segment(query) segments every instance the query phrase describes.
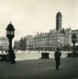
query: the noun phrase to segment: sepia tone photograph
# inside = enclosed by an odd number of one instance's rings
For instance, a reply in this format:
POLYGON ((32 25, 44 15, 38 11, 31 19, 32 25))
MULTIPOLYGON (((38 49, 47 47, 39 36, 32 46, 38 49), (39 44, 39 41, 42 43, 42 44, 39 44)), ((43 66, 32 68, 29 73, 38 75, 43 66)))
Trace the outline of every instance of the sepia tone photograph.
POLYGON ((0 79, 78 79, 78 0, 0 0, 0 44, 0 79))

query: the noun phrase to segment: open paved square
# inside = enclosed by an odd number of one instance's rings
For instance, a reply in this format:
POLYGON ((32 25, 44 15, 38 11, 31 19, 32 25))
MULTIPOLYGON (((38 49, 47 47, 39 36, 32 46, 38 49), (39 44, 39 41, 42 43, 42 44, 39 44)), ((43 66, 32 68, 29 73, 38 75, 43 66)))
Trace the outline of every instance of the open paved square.
POLYGON ((0 79, 75 79, 75 78, 77 79, 78 77, 78 58, 61 58, 61 61, 60 70, 55 70, 55 62, 54 58, 50 58, 52 59, 41 59, 27 60, 22 60, 16 61, 16 64, 10 64, 10 62, 0 62, 0 79))

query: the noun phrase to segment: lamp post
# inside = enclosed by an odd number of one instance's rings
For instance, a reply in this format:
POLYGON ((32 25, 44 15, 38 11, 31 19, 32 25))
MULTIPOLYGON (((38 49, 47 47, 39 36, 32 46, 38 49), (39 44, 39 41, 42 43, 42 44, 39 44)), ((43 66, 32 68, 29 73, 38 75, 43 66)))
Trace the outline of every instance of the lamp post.
POLYGON ((71 39, 72 39, 73 47, 73 57, 77 56, 76 55, 75 45, 77 38, 75 33, 73 33, 71 39))
POLYGON ((7 26, 6 31, 6 37, 8 38, 9 42, 9 48, 8 53, 9 51, 8 56, 9 56, 9 60, 13 65, 15 62, 15 54, 12 48, 12 40, 14 36, 14 32, 15 30, 12 24, 11 25, 11 21, 10 24, 7 26))

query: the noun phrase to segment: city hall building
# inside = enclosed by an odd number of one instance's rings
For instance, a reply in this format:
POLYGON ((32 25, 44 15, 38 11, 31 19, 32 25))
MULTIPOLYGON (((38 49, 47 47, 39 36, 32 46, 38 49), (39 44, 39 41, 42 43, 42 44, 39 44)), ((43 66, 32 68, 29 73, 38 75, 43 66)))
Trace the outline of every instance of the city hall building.
MULTIPOLYGON (((55 30, 51 30, 47 33, 41 33, 39 34, 38 32, 36 36, 35 34, 34 41, 34 48, 40 50, 38 49, 47 50, 55 50, 57 46, 58 47, 59 47, 63 50, 71 50, 71 44, 72 46, 71 37, 74 32, 78 38, 78 30, 71 30, 71 28, 67 28, 67 29, 62 28, 62 16, 61 12, 58 12, 56 15, 56 29, 55 30)), ((77 41, 78 43, 78 39, 77 37, 77 41)))
POLYGON ((58 12, 56 15, 56 29, 54 30, 50 30, 49 32, 41 33, 37 33, 33 38, 31 34, 31 37, 26 38, 27 42, 26 40, 26 45, 21 47, 25 47, 27 49, 31 48, 32 45, 32 49, 35 50, 54 50, 57 48, 55 47, 60 47, 62 51, 63 50, 71 50, 72 42, 71 41, 71 37, 73 33, 75 33, 77 37, 77 40, 76 45, 78 42, 78 30, 71 30, 71 28, 67 28, 67 29, 62 28, 62 16, 61 12, 58 12))

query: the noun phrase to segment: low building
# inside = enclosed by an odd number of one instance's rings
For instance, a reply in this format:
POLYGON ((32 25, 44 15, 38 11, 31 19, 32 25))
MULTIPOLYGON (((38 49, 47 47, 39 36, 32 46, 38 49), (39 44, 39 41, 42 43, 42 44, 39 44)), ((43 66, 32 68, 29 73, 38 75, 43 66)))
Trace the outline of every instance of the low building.
POLYGON ((26 38, 26 49, 29 50, 33 50, 33 46, 34 42, 33 37, 32 35, 27 35, 26 38))
POLYGON ((0 37, 0 51, 4 51, 8 50, 9 43, 7 38, 5 37, 0 37))

